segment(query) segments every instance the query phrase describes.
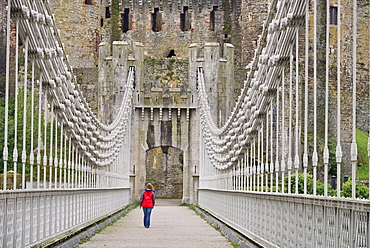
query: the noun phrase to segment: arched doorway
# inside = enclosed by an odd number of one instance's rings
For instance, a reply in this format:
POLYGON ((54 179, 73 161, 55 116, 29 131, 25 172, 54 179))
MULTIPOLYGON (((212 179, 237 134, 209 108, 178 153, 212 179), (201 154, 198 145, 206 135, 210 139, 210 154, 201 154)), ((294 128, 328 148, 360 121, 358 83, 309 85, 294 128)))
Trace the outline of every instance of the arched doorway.
POLYGON ((149 182, 153 184, 157 192, 156 196, 159 198, 182 198, 183 194, 183 151, 177 148, 166 146, 160 147, 155 147, 148 150, 146 152, 145 164, 146 168, 146 182, 149 183, 149 182))

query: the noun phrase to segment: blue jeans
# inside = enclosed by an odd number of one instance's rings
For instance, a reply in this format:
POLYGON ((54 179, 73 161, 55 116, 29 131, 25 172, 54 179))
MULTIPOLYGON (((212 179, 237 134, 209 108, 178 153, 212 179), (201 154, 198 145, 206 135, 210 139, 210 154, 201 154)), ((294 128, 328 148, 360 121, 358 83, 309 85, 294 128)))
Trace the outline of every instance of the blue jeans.
POLYGON ((152 209, 153 208, 149 208, 143 207, 144 217, 144 225, 145 227, 149 227, 150 225, 150 220, 152 209))

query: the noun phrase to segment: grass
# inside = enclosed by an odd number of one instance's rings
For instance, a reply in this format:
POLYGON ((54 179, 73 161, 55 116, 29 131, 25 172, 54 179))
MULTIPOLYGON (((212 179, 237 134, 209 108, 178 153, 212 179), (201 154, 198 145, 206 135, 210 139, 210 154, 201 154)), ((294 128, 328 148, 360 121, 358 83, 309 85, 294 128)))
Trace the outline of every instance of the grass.
POLYGON ((367 148, 368 142, 368 136, 360 130, 358 128, 356 131, 356 141, 358 148, 358 163, 357 178, 361 179, 362 180, 368 180, 369 178, 369 160, 367 148))

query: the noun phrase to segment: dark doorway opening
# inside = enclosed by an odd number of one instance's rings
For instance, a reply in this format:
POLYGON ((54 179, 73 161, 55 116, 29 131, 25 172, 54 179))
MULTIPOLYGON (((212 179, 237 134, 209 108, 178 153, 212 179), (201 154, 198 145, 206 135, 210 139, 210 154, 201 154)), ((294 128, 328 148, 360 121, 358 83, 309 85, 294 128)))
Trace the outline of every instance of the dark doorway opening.
POLYGON ((181 199, 183 195, 183 150, 169 146, 162 146, 160 147, 155 147, 146 151, 146 157, 145 161, 146 171, 146 183, 152 183, 157 191, 156 196, 159 198, 176 198, 181 199))
POLYGON ((167 58, 170 58, 176 56, 175 51, 172 49, 167 56, 167 58))

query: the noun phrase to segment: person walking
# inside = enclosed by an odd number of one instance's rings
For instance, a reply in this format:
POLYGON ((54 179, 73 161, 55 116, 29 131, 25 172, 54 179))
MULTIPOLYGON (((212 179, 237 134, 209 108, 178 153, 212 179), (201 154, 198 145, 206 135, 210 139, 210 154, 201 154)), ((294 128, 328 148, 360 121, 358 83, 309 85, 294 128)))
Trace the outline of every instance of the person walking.
POLYGON ((156 191, 154 189, 153 185, 150 183, 148 183, 140 198, 140 209, 141 207, 143 208, 144 218, 144 224, 145 228, 149 228, 150 224, 150 220, 152 209, 154 208, 155 202, 155 195, 156 191))

